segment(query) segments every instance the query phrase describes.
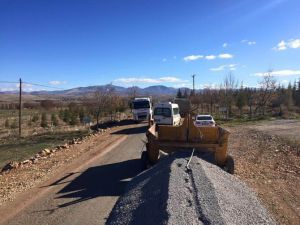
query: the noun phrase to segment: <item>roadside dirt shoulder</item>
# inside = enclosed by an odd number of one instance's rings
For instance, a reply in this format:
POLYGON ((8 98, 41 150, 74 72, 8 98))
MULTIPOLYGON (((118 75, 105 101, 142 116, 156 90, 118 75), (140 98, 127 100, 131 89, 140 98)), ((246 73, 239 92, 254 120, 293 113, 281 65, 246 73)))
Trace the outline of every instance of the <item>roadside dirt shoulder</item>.
POLYGON ((287 134, 283 130, 279 128, 276 136, 271 133, 268 124, 262 126, 237 126, 228 128, 231 133, 229 146, 230 154, 234 155, 236 166, 236 175, 254 189, 263 202, 276 219, 279 224, 300 224, 300 147, 296 145, 292 146, 290 142, 285 138, 287 134), (264 126, 266 130, 262 129, 264 126))
POLYGON ((40 159, 36 162, 28 165, 23 165, 19 168, 0 174, 0 207, 4 207, 6 203, 14 200, 20 194, 46 181, 51 177, 56 177, 56 175, 65 170, 66 167, 80 166, 81 164, 98 155, 111 145, 126 137, 126 134, 122 134, 114 135, 114 133, 124 129, 136 126, 137 125, 126 125, 124 126, 116 127, 109 129, 109 131, 92 135, 88 139, 82 140, 79 144, 71 145, 68 147, 52 153, 40 159))

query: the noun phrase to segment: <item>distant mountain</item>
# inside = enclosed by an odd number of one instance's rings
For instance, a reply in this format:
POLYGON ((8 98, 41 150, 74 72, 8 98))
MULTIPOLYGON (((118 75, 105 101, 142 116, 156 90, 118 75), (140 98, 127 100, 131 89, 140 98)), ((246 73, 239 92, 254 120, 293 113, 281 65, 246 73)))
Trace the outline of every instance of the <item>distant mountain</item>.
MULTIPOLYGON (((27 92, 24 94, 39 95, 37 96, 46 95, 53 95, 74 96, 74 97, 82 95, 91 94, 98 90, 105 90, 109 88, 113 87, 116 93, 120 95, 127 95, 133 92, 132 87, 127 87, 129 88, 108 84, 106 85, 89 86, 85 87, 78 87, 70 89, 54 91, 39 91, 27 92)), ((156 95, 175 95, 177 92, 178 88, 168 87, 161 85, 153 85, 155 86, 150 86, 145 88, 135 87, 134 87, 136 94, 141 96, 156 95)), ((0 92, 0 94, 18 94, 18 91, 9 91, 7 92, 0 92)), ((181 88, 184 89, 186 88, 181 88)))
POLYGON ((74 96, 83 95, 96 92, 98 90, 103 90, 113 87, 115 91, 119 94, 121 94, 125 93, 126 89, 126 88, 118 86, 108 84, 108 85, 91 86, 83 87, 79 87, 65 90, 53 91, 38 91, 30 92, 30 94, 35 95, 58 95, 74 96))
POLYGON ((168 87, 161 85, 158 85, 154 86, 150 86, 143 89, 141 91, 148 94, 148 92, 151 96, 151 94, 166 95, 173 95, 177 93, 177 89, 176 89, 172 87, 168 87))

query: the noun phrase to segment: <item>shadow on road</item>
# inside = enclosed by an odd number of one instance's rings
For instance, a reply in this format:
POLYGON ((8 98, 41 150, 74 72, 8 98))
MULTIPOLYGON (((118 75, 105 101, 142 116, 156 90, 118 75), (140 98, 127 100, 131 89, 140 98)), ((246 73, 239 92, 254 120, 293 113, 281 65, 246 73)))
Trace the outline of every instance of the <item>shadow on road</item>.
POLYGON ((57 193, 61 195, 56 198, 75 198, 77 199, 57 206, 60 208, 65 207, 91 199, 101 196, 117 196, 121 195, 124 191, 126 186, 129 181, 127 179, 135 176, 141 172, 141 163, 140 159, 134 159, 126 161, 111 164, 103 165, 89 168, 80 175, 70 182, 70 183, 57 193))
POLYGON ((111 134, 128 134, 126 135, 134 134, 145 133, 147 131, 148 127, 149 126, 143 126, 141 127, 136 127, 124 129, 117 131, 116 131, 111 134))
POLYGON ((101 129, 105 129, 110 128, 116 126, 123 126, 130 125, 134 124, 134 120, 128 119, 124 120, 118 121, 109 121, 101 123, 97 125, 97 124, 91 126, 90 128, 93 130, 101 129))

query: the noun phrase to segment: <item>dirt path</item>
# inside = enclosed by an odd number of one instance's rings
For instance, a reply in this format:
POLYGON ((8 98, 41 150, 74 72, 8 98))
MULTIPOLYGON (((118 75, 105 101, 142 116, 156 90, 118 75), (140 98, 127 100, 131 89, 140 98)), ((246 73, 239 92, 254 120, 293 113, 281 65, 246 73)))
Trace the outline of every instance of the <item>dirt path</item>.
POLYGON ((295 122, 282 120, 280 121, 265 122, 255 125, 230 127, 229 130, 232 132, 230 138, 230 153, 234 156, 236 164, 236 175, 253 188, 269 210, 274 216, 279 224, 300 224, 300 147, 295 144, 294 140, 300 140, 300 122, 295 122))
MULTIPOLYGON (((132 125, 118 128, 113 130, 111 134, 106 134, 101 137, 96 137, 85 144, 85 150, 74 159, 68 159, 71 161, 55 170, 50 180, 46 179, 49 176, 44 176, 44 183, 39 182, 39 186, 34 185, 33 189, 27 191, 23 194, 18 194, 15 201, 3 203, 2 207, 0 207, 0 214, 5 216, 0 218, 0 225, 6 220, 6 224, 104 224, 106 218, 129 180, 140 172, 140 152, 144 144, 142 141, 146 127, 143 125, 138 126, 132 125)), ((55 159, 58 160, 62 158, 58 155, 55 159)))

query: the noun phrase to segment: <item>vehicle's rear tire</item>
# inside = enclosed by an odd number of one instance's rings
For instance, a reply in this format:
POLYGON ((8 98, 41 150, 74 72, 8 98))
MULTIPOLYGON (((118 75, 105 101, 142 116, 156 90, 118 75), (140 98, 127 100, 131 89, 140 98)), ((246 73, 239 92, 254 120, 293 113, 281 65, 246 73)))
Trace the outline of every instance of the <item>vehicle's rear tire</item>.
POLYGON ((234 160, 232 156, 228 155, 226 160, 225 167, 224 165, 223 170, 231 174, 234 174, 234 160))

